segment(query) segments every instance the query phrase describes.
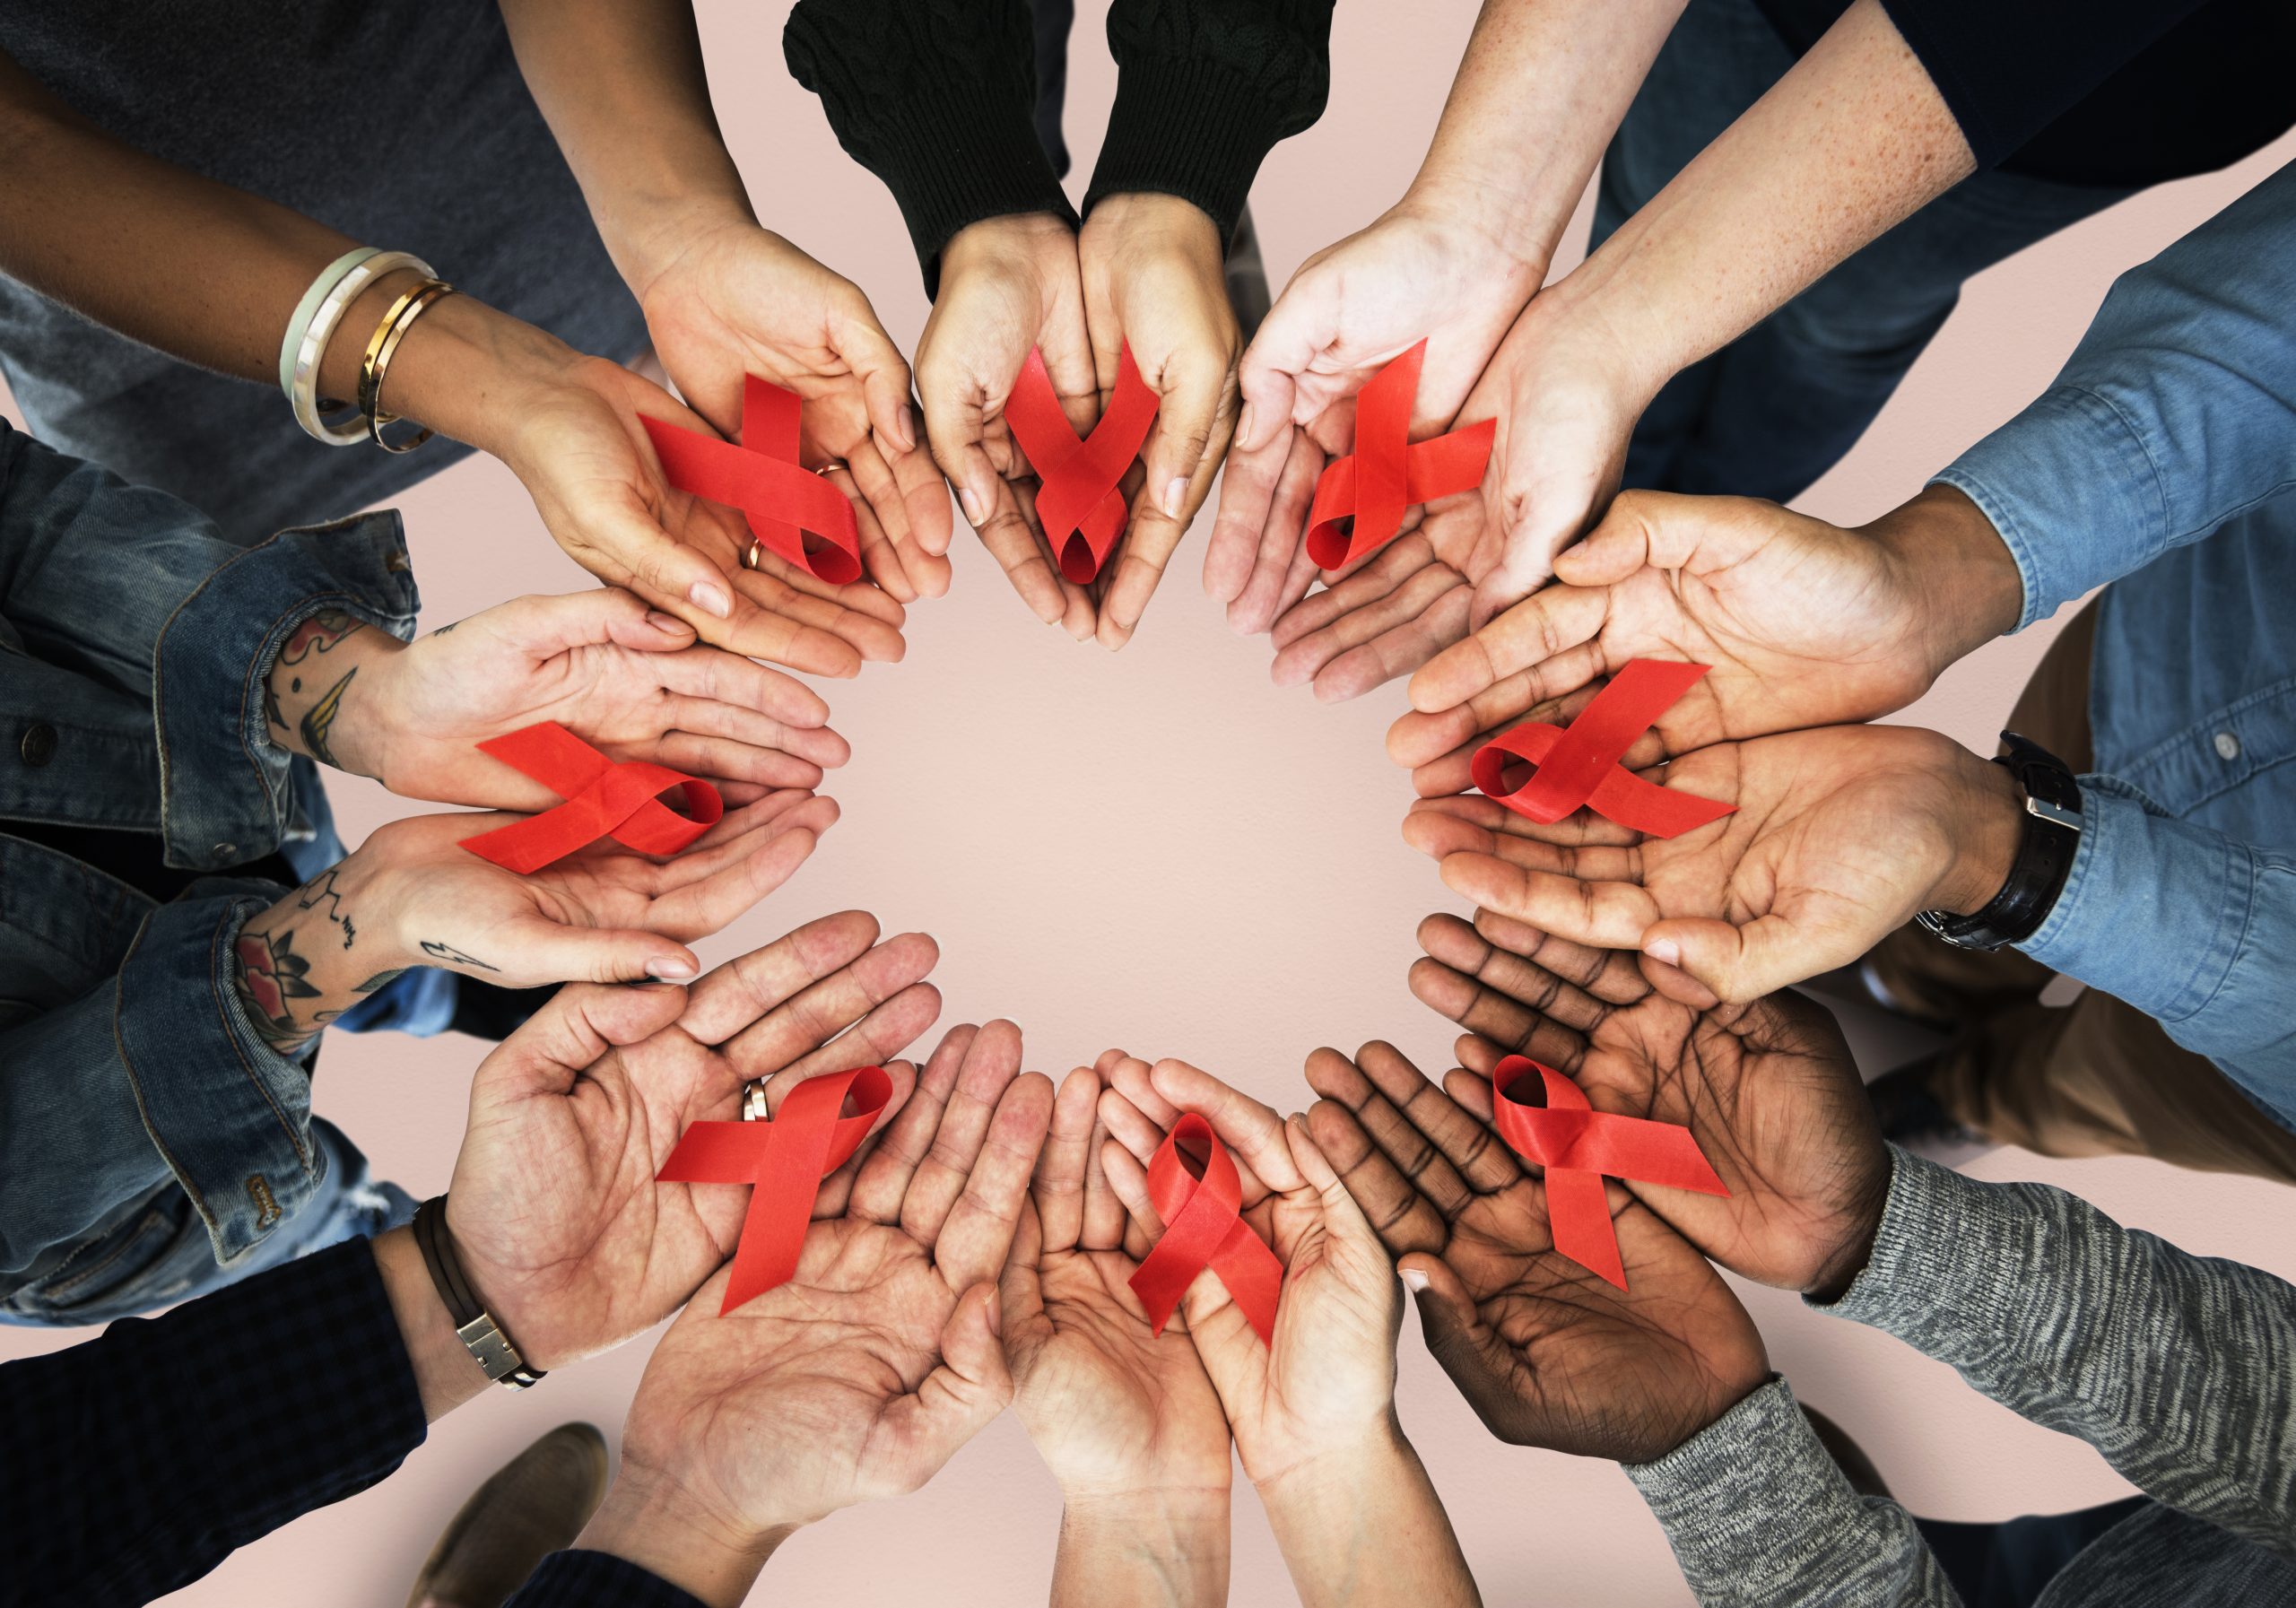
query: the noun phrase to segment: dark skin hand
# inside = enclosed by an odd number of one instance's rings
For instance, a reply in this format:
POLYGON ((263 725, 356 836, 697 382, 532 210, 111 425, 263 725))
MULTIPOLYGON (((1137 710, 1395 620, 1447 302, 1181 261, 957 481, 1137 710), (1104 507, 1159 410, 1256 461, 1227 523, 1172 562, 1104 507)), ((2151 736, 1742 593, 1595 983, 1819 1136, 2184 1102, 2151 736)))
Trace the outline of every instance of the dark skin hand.
POLYGON ((1487 1427, 1503 1441, 1637 1464, 1664 1456, 1764 1383, 1770 1371, 1760 1335, 1743 1307, 1709 1262, 1647 1205, 1613 1182, 1606 1191, 1630 1288, 1622 1292, 1554 1251, 1544 1187, 1479 1114, 1430 1081, 1389 1045, 1373 1042, 1351 1059, 1325 1048, 1309 1057, 1307 1080, 1322 1098, 1308 1115, 1309 1128, 1410 1282, 1425 1280, 1417 1298, 1427 1345, 1487 1427))
POLYGON ((1524 1053, 1571 1076, 1596 1108, 1687 1126, 1730 1193, 1725 1198, 1628 1183, 1705 1255, 1748 1279, 1815 1294, 1838 1293, 1865 1264, 1889 1189, 1892 1165, 1847 1044, 1827 1011, 1800 995, 1782 992, 1745 1005, 1694 1010, 1654 989, 1630 957, 1574 944, 1485 911, 1473 927, 1449 916, 1429 917, 1419 931, 1429 957, 1413 967, 1411 987, 1424 1003, 1472 1030, 1458 1047, 1465 1067, 1446 1080, 1452 1097, 1480 1117, 1490 1113, 1489 1074, 1504 1054, 1524 1053))

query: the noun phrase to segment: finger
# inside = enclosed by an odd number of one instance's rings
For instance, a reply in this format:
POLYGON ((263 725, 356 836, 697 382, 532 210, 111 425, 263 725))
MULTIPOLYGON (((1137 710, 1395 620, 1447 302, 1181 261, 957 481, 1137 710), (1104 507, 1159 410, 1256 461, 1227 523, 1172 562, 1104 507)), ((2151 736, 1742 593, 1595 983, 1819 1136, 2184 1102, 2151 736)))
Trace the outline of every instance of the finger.
MULTIPOLYGON (((640 930, 568 926, 533 911, 500 925, 491 935, 503 962, 496 969, 504 986, 524 987, 555 982, 582 981, 604 983, 635 981, 651 978, 683 984, 699 976, 700 964, 691 951, 669 937, 640 930)), ((442 961, 443 969, 457 969, 442 961)))
POLYGON ((1585 685, 1605 667, 1600 656, 1570 652, 1594 640, 1608 618, 1608 591, 1558 586, 1544 588, 1431 659, 1412 680, 1408 693, 1413 708, 1428 714, 1453 708, 1492 688, 1501 678, 1524 675, 1532 702, 1561 696, 1585 685))
POLYGON ((1470 1041, 1483 1047, 1471 1059, 1485 1064, 1452 1069, 1442 1079, 1442 1092, 1462 1111, 1480 1124, 1489 1126, 1494 1117, 1490 1079, 1500 1059, 1483 1040, 1470 1041))
MULTIPOLYGON (((902 504, 911 539, 918 552, 933 559, 944 559, 952 540, 953 521, 949 483, 927 451, 913 450, 886 455, 902 504)), ((927 588, 927 595, 939 595, 927 588)))
POLYGON ((1318 1100, 1308 1114, 1309 1128, 1343 1184, 1390 1256, 1413 1250, 1437 1251, 1447 1242, 1448 1227, 1439 1210, 1422 1195, 1374 1143, 1352 1113, 1337 1100, 1318 1100))
POLYGON ((1096 1127, 1100 1080, 1091 1068, 1074 1069, 1058 1085, 1050 1126, 1031 1190, 1046 1250, 1059 1253, 1076 1249, 1083 1233, 1086 1214, 1086 1180, 1096 1127))
POLYGON ((1397 1267, 1406 1287, 1413 1290, 1428 1350, 1486 1426, 1506 1438, 1522 1406, 1511 1383, 1516 1360, 1498 1334, 1484 1323, 1466 1289, 1446 1263, 1431 1256, 1414 1254, 1404 1257, 1397 1267))
POLYGON ((1378 1264, 1383 1272, 1387 1259, 1368 1219, 1344 1186, 1332 1161, 1317 1143, 1304 1115, 1292 1115, 1283 1125, 1296 1171, 1321 1204, 1326 1230, 1338 1239, 1375 1253, 1378 1264))
POLYGON ((1425 606, 1361 644, 1344 650, 1315 672, 1310 687, 1318 701, 1327 704, 1350 700, 1410 673, 1464 633, 1468 595, 1465 586, 1429 583, 1413 585, 1413 598, 1426 597, 1425 606))
MULTIPOLYGON (((1557 972, 1491 943, 1475 927, 1448 915, 1435 915, 1422 921, 1417 936, 1429 959, 1413 968, 1413 990, 1423 1002, 1474 1031, 1486 1031, 1483 1021, 1503 1030, 1485 1032, 1496 1039, 1524 1036, 1530 1021, 1544 1018, 1580 1033, 1590 1030, 1608 1014, 1609 1006, 1557 972), (1430 967, 1426 980, 1435 993, 1421 991, 1419 966, 1430 967)), ((1622 959, 1631 969, 1632 957, 1535 935, 1564 958, 1593 960, 1598 971, 1606 959, 1622 959)), ((1510 927, 1527 934, 1535 931, 1510 921, 1510 927)))
POLYGON ((652 604, 689 622, 705 639, 718 640, 735 613, 731 578, 694 546, 676 540, 632 489, 620 488, 595 499, 586 509, 580 530, 559 537, 569 555, 608 585, 627 587, 652 604))
POLYGON ((1449 1213, 1445 1198, 1450 1184, 1435 1164, 1438 1160, 1470 1189, 1485 1195, 1509 1188, 1523 1174, 1516 1158, 1479 1114, 1467 1111, 1391 1046, 1375 1041, 1361 1048, 1355 1062, 1402 1126, 1390 1125, 1375 1106, 1358 1111, 1372 1136, 1413 1182, 1449 1213), (1421 1145, 1432 1146, 1436 1157, 1422 1159, 1421 1145))
POLYGON ((716 968, 694 985, 682 1025, 690 1035, 703 1044, 720 1044, 813 983, 833 973, 869 952, 880 931, 874 917, 864 911, 848 911, 811 921, 770 943, 716 968))
POLYGON ((1023 1206, 997 1287, 999 1325, 1008 1363, 1018 1379, 1025 1378, 1044 1342, 1050 1338, 1049 1326, 1045 1321, 1040 1266, 1043 1250, 1040 1218, 1032 1200, 1023 1206))
MULTIPOLYGON (((1177 1108, 1204 1116, 1242 1168, 1248 1168, 1266 1188, 1280 1194, 1301 1187, 1301 1180, 1286 1140, 1282 1121, 1272 1108, 1246 1096, 1208 1073, 1182 1061, 1169 1058, 1157 1063, 1151 1075, 1155 1091, 1177 1108)), ((1250 1190, 1246 1189, 1246 1205, 1251 1203, 1250 1190)))
POLYGON ((1161 1143, 1167 1131, 1149 1119, 1116 1087, 1104 1088, 1098 1101, 1097 1116, 1113 1141, 1144 1165, 1161 1143))
MULTIPOLYGON (((786 882, 811 855, 818 842, 818 830, 811 827, 782 828, 778 824, 757 829, 741 845, 727 847, 737 856, 731 864, 652 900, 646 916, 649 925, 664 933, 700 939, 720 931, 786 882)), ((810 804, 828 806, 833 819, 834 801, 814 798, 810 804)))
MULTIPOLYGON (((916 601, 919 592, 911 581, 899 549, 899 538, 869 500, 864 481, 848 467, 831 465, 821 470, 822 477, 838 489, 853 507, 857 535, 866 579, 905 605, 916 601)), ((883 488, 890 490, 890 477, 883 477, 883 488)), ((874 458, 874 448, 864 448, 874 458)))
POLYGON ((1101 1162, 1110 1188, 1134 1226, 1151 1242, 1163 1232, 1163 1222, 1149 1196, 1145 1166, 1121 1141, 1113 1138, 1101 1148, 1101 1162))
POLYGON ((1012 488, 1000 478, 985 519, 973 521, 982 544, 991 553, 1024 604, 1046 624, 1063 624, 1071 606, 1071 592, 1053 565, 1048 551, 1012 488))
POLYGON ((1043 1074, 1030 1073, 1013 1081, 1000 1100, 961 1193, 942 1219, 932 1248, 935 1264, 951 1287, 993 1280, 1004 1263, 1049 1122, 1055 1100, 1054 1085, 1043 1074))
POLYGON ((650 667, 660 676, 663 685, 691 700, 756 712, 783 728, 824 728, 831 711, 827 702, 796 678, 719 648, 700 646, 652 661, 650 667))
POLYGON ((1644 889, 1622 882, 1587 882, 1570 875, 1521 867, 1504 859, 1475 853, 1455 853, 1442 858, 1438 869, 1446 885, 1473 901, 1571 941, 1610 948, 1636 949, 1659 914, 1656 902, 1644 889))
POLYGON ((1238 385, 1245 405, 1237 433, 1239 445, 1248 450, 1263 447, 1293 419, 1298 402, 1297 378, 1336 337, 1336 307, 1323 287, 1331 282, 1322 277, 1305 284, 1296 282, 1277 298, 1239 360, 1238 385))
MULTIPOLYGON (((1131 1250, 1127 1243, 1128 1217, 1108 1178, 1103 1161, 1104 1150, 1113 1142, 1100 1119, 1096 1102, 1094 1126, 1085 1148, 1086 1167, 1082 1224, 1078 1242, 1081 1248, 1094 1251, 1131 1250)), ((1144 1245, 1132 1255, 1144 1254, 1144 1245)))
POLYGON ((1104 647, 1118 648, 1130 638, 1208 488, 1233 425, 1234 395, 1231 372, 1224 364, 1204 363, 1192 370, 1169 365, 1159 413, 1144 451, 1146 477, 1114 576, 1101 601, 1099 639, 1104 647))
POLYGON ((914 1093, 917 1082, 917 1070, 909 1062, 887 1059, 881 1064, 891 1086, 886 1100, 859 1146, 844 1162, 823 1178, 817 1188, 810 1214, 813 1221, 826 1221, 848 1215, 851 1195, 860 1173, 867 1165, 890 1126, 898 1120, 914 1093))
POLYGON ((1223 604, 1234 603, 1253 576, 1272 499, 1290 451, 1290 430, 1286 429, 1277 441, 1258 451, 1246 451, 1239 439, 1231 448, 1224 463, 1213 530, 1206 544, 1203 578, 1206 595, 1223 604))
POLYGON ((636 987, 603 988, 570 986, 561 989, 488 1055, 473 1079, 472 1105, 506 1103, 539 1095, 566 1093, 573 1088, 582 1072, 613 1047, 635 1044, 670 1026, 685 1006, 686 989, 665 982, 636 987))
POLYGON ((1570 943, 1492 910, 1477 910, 1474 924, 1476 934, 1506 954, 1517 956, 1563 978, 1604 1004, 1633 1004, 1647 997, 1650 989, 1633 956, 1616 951, 1570 943))
POLYGON ((1243 635, 1267 632, 1306 596, 1320 573, 1304 549, 1304 536, 1314 489, 1328 460, 1322 448, 1304 430, 1293 430, 1273 495, 1269 501, 1250 578, 1228 611, 1229 626, 1243 635))
POLYGON ((611 643, 637 652, 661 653, 692 648, 696 639, 693 629, 683 621, 653 608, 633 592, 608 585, 577 594, 519 598, 492 612, 494 630, 520 651, 536 662, 551 660, 570 648, 611 643))
MULTIPOLYGON (((1638 939, 1643 955, 1664 967, 1678 969, 1716 999, 1743 1004, 1836 967, 1855 961, 1866 948, 1851 943, 1831 944, 1784 917, 1772 912, 1739 926, 1724 920, 1683 918, 1654 922, 1638 939)), ((1670 989, 1670 995, 1697 1005, 1697 996, 1684 997, 1670 989)), ((1665 979, 1655 973, 1653 979, 1665 987, 1665 979)))
POLYGON ((975 1435, 1000 1414, 1012 1397, 1013 1387, 999 1333, 1000 1317, 995 1285, 986 1281, 964 1291, 940 1334, 940 1361, 912 1393, 897 1398, 885 1408, 882 1429, 897 1449, 886 1462, 904 1475, 886 1494, 900 1494, 920 1486, 975 1435))
POLYGON ((1167 1131, 1178 1121, 1182 1111, 1156 1090, 1152 1080, 1150 1064, 1137 1057, 1120 1056, 1103 1073, 1103 1082, 1122 1095, 1136 1110, 1159 1130, 1167 1131))
MULTIPOLYGON (((877 1064, 903 1048, 938 1015, 939 994, 920 981, 938 960, 937 946, 926 936, 910 933, 885 942, 849 965, 809 986, 725 1042, 725 1055, 747 1076, 779 1081, 788 1074, 815 1075, 821 1071, 877 1064)), ((769 1097, 779 1092, 770 1082, 769 1097)))
MULTIPOLYGON (((985 1024, 966 1047, 962 1063, 926 1156, 918 1165, 904 1193, 900 1220, 901 1228, 920 1245, 932 1246, 974 1169, 1000 1101, 1019 1073, 1022 1051, 1021 1030, 1007 1020, 985 1024)), ((1004 1247, 1000 1244, 996 1261, 1001 1265, 1004 1247)))
POLYGON ((950 1028, 927 1059, 918 1079, 915 1091, 889 1126, 866 1165, 860 1171, 848 1209, 859 1220, 888 1225, 898 1223, 909 1181, 928 1153, 965 1061, 966 1052, 979 1030, 970 1023, 950 1028))
POLYGON ((909 407, 912 378, 907 363, 882 325, 865 294, 852 287, 850 296, 839 299, 824 328, 831 348, 860 381, 870 425, 876 436, 905 453, 919 445, 909 407))

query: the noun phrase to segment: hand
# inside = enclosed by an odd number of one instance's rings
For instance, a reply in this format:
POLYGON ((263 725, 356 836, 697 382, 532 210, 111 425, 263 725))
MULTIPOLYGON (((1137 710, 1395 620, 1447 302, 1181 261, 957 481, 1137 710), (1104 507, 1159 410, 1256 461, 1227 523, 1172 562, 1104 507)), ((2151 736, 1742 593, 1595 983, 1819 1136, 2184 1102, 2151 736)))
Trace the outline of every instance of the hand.
MULTIPOLYGON (((892 1057, 929 1027, 939 1011, 939 994, 923 981, 938 957, 931 939, 914 934, 877 943, 878 926, 866 913, 848 912, 818 920, 713 970, 689 989, 568 987, 487 1057, 473 1080, 469 1121, 449 1192, 447 1222, 473 1288, 532 1365, 551 1369, 622 1342, 674 1312, 733 1251, 746 1208, 745 1192, 729 1186, 655 1182, 673 1147, 693 1121, 735 1119, 745 1082, 769 1076, 769 1108, 804 1078, 868 1065, 885 1065, 895 1084, 887 1117, 903 1109, 917 1076, 892 1057)), ((835 1214, 866 1149, 823 1186, 816 1213, 835 1214)))
POLYGON ((1308 1061, 1307 1080, 1323 1099, 1309 1113, 1309 1128, 1415 1289, 1428 1348, 1494 1436, 1508 1442, 1631 1463, 1653 1461, 1700 1431, 1764 1382, 1770 1369, 1760 1335, 1742 1306, 1710 1265, 1649 1208, 1611 1180, 1605 1185, 1630 1287, 1623 1292, 1553 1251, 1544 1189, 1489 1126, 1488 1079, 1456 1071, 1439 1090, 1390 1046, 1371 1043, 1352 1062, 1334 1050, 1319 1049, 1308 1061))
POLYGON ((1458 1046, 1466 1070, 1486 1080, 1505 1053, 1525 1053, 1571 1076, 1596 1108, 1687 1126, 1729 1193, 1721 1198, 1626 1182, 1629 1188, 1709 1257, 1749 1279, 1812 1293, 1841 1286, 1865 1264, 1888 1195, 1892 1166, 1847 1042, 1823 1008, 1790 992, 1701 1012, 1656 992, 1625 956, 1559 940, 1485 911, 1473 927, 1449 916, 1429 917, 1419 934, 1430 958, 1413 965, 1411 987, 1423 1002, 1472 1030, 1458 1046))
POLYGON ((2003 886, 2021 837, 2023 799, 2009 774, 1933 732, 1901 726, 1849 725, 1715 744, 1674 760, 1663 772, 1665 787, 1736 805, 1736 813, 1671 839, 1648 839, 1582 811, 1553 825, 1537 825, 1481 796, 1420 801, 1405 820, 1405 839, 1439 861, 1445 883, 1474 902, 1574 943, 1642 952, 1645 973, 1668 995, 1700 1007, 1725 999, 1743 1004, 1858 958, 1922 908, 1977 911, 2003 886))
POLYGON ((821 469, 855 502, 866 570, 878 586, 903 604, 946 593, 952 525, 946 484, 920 440, 909 403, 910 372, 861 291, 785 239, 743 216, 729 216, 713 226, 692 230, 637 290, 658 358, 689 404, 728 439, 739 431, 744 377, 754 373, 803 397, 802 463, 821 469))
MULTIPOLYGON (((828 706, 801 682, 721 649, 698 645, 691 628, 618 588, 560 596, 518 598, 399 647, 383 632, 363 629, 332 650, 337 655, 364 640, 376 649, 361 679, 338 701, 330 743, 337 761, 405 795, 469 806, 541 811, 559 802, 557 794, 476 750, 478 743, 545 720, 560 722, 616 761, 651 761, 714 781, 738 805, 777 789, 812 789, 850 753, 844 740, 826 726, 828 706)), ((293 670, 284 649, 273 680, 293 670)), ((290 712, 300 688, 283 691, 290 712)))
MULTIPOLYGON (((1230 458, 1205 566, 1205 590, 1228 607, 1230 624, 1243 635, 1266 630, 1303 596, 1316 572, 1301 550, 1315 479, 1327 460, 1352 450, 1354 397, 1377 371, 1423 337, 1429 343, 1412 430, 1415 439, 1448 429, 1510 324, 1537 289, 1544 266, 1472 222, 1469 208, 1408 196, 1373 223, 1309 258, 1279 296, 1242 361, 1239 381, 1246 411, 1230 458)), ((1283 685, 1307 680, 1297 656, 1277 674, 1283 685)))
POLYGON ((1710 670, 1656 726, 1668 756, 1727 739, 1876 717, 1911 704, 1969 645, 2014 626, 2022 594, 2009 552, 1961 493, 1939 486, 1866 530, 1846 530, 1761 500, 1632 491, 1621 495, 1586 541, 1556 555, 1556 579, 1423 667, 1412 681, 1413 712, 1396 723, 1388 745, 1398 763, 1422 767, 1544 703, 1567 697, 1644 657, 1705 664, 1710 670), (1934 516, 1948 498, 1961 504, 1983 531, 1934 516))
POLYGON ((1191 523, 1221 465, 1235 422, 1240 330, 1228 294, 1222 262, 1224 245, 1211 217, 1189 202, 1159 194, 1118 194, 1100 200, 1077 238, 1077 254, 1101 409, 1113 393, 1122 348, 1128 343, 1142 378, 1160 396, 1160 410, 1142 450, 1145 482, 1131 499, 1131 521, 1100 589, 1096 636, 1100 645, 1114 651, 1128 641, 1181 537, 1191 523))
MULTIPOLYGON (((712 1526, 731 1535, 781 1533, 858 1501, 916 1491, 1005 1405, 1013 1389, 999 1342, 995 1281, 1006 1256, 1053 1104, 1052 1085, 1039 1074, 1019 1075, 1017 1029, 956 1029, 935 1053, 909 1100, 857 1169, 841 1206, 814 1219, 793 1279, 720 1317, 721 1273, 702 1289, 659 1343, 640 1382, 622 1438, 624 1475, 679 1491, 712 1526)), ((741 1192, 719 1188, 737 1210, 741 1192)))
POLYGON ((1097 622, 1092 601, 1086 590, 1062 578, 1035 521, 1032 477, 1004 418, 1004 408, 1031 348, 1041 348, 1050 379, 1073 424, 1086 430, 1098 418, 1094 359, 1087 331, 1074 235, 1065 222, 1048 213, 986 219, 958 232, 943 249, 939 294, 917 349, 917 378, 933 455, 957 491, 964 513, 1028 607, 1046 622, 1060 624, 1080 641, 1093 636, 1097 622))

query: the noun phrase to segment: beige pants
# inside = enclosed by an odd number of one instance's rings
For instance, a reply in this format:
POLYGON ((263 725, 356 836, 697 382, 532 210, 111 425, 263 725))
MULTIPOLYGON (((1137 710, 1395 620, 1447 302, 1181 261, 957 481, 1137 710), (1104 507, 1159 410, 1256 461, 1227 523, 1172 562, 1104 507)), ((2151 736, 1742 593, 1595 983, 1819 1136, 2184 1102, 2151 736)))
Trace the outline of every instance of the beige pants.
MULTIPOLYGON (((1887 937, 1870 957, 1882 982, 1902 1004, 1921 1014, 1966 1024, 1943 1054, 1931 1082, 1941 1105, 1955 1118, 1995 1139, 2052 1156, 2142 1154, 2195 1169, 2249 1174, 2296 1184, 2296 1135, 2274 1123, 2206 1059, 2175 1044, 2156 1021, 2116 997, 2091 988, 2065 1008, 2043 1006, 2038 997, 2054 974, 2020 952, 1961 951, 1909 925, 1887 937)), ((2092 762, 2087 704, 2096 604, 2084 608, 2052 644, 2013 710, 2008 726, 2039 743, 2081 773, 2092 762)))

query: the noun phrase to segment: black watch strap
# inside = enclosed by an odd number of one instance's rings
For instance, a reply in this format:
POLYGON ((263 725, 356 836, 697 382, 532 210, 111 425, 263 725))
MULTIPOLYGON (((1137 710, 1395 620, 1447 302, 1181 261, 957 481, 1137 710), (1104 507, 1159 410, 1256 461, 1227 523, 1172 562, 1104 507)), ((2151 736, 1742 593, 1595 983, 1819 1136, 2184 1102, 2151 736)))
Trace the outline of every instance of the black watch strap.
POLYGON ((2052 754, 2016 733, 2002 733, 2005 751, 1992 761, 2009 769, 2026 795, 2025 816, 2019 847, 2004 886, 1984 908, 1966 917, 1938 909, 1918 912, 1918 924, 1944 940, 1962 948, 1988 951, 2025 941, 2039 929, 2062 891, 2078 847, 2083 825, 2079 787, 2070 769, 2052 754))
POLYGON ((546 1376, 545 1371, 529 1369, 507 1334, 478 1300, 461 1267, 446 1224, 446 1195, 429 1198, 417 1208, 412 1230, 436 1289, 465 1347, 491 1381, 512 1389, 525 1390, 546 1376))

